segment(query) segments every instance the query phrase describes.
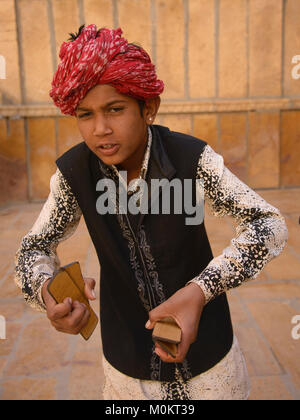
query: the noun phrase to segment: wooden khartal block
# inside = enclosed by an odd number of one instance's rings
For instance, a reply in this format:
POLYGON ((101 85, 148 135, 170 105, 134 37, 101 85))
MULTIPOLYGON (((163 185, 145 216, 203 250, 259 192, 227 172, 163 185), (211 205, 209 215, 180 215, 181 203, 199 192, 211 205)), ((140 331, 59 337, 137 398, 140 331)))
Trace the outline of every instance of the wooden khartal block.
POLYGON ((168 317, 156 322, 152 335, 154 341, 158 343, 162 348, 164 350, 174 358, 176 357, 178 349, 178 345, 181 341, 181 329, 173 318, 168 317))
POLYGON ((98 322, 98 318, 90 305, 88 300, 85 296, 84 289, 85 284, 82 275, 79 263, 75 262, 60 268, 54 275, 48 285, 48 291, 57 303, 62 303, 66 297, 70 297, 73 301, 77 301, 86 305, 90 313, 90 316, 87 325, 79 332, 85 340, 89 339, 96 327, 98 322))
POLYGON ((66 271, 72 279, 73 281, 78 287, 83 295, 85 296, 84 293, 85 284, 83 278, 79 262, 73 262, 73 263, 66 265, 62 267, 61 268, 66 271))

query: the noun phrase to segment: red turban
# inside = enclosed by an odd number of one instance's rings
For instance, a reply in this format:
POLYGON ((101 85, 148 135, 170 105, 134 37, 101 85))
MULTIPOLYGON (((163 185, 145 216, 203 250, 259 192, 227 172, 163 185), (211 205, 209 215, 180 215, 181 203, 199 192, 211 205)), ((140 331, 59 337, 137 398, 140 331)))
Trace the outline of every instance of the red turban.
POLYGON ((106 29, 97 30, 96 25, 89 25, 83 29, 79 36, 73 41, 62 43, 59 56, 61 60, 53 79, 50 94, 56 106, 65 114, 75 115, 75 111, 79 103, 91 88, 98 84, 110 84, 120 93, 139 99, 153 98, 161 94, 164 88, 163 82, 157 79, 155 67, 146 51, 141 48, 131 44, 123 38, 121 29, 112 30, 106 29))

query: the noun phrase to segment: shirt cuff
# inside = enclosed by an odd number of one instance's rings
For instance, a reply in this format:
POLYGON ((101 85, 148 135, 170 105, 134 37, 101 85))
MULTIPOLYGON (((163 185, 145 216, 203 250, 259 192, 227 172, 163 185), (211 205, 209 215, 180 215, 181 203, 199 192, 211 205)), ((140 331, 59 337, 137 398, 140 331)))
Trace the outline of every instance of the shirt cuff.
POLYGON ((198 276, 189 281, 186 285, 193 283, 197 284, 201 289, 203 293, 205 298, 205 302, 204 305, 206 305, 213 297, 208 288, 204 280, 203 280, 198 276))
POLYGON ((39 311, 40 312, 46 313, 47 312, 47 308, 44 302, 42 295, 42 289, 46 281, 52 278, 52 276, 40 274, 38 279, 36 281, 34 294, 30 296, 25 294, 25 299, 30 306, 34 309, 39 311))
POLYGON ((38 289, 37 290, 37 298, 40 308, 42 312, 46 312, 47 310, 42 294, 42 290, 45 282, 52 278, 53 277, 46 277, 40 285, 38 289))

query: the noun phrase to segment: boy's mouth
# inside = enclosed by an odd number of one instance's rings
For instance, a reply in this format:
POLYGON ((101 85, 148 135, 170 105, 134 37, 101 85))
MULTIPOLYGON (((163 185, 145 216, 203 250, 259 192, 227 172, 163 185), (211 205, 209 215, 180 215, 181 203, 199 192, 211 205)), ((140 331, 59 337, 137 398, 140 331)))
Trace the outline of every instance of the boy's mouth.
POLYGON ((101 154, 102 153, 107 156, 109 155, 110 156, 114 154, 119 150, 120 146, 121 145, 117 144, 108 143, 106 144, 105 144, 98 146, 98 151, 99 149, 101 154))
POLYGON ((115 144, 103 144, 105 145, 101 145, 100 148, 107 149, 109 149, 115 146, 115 144))

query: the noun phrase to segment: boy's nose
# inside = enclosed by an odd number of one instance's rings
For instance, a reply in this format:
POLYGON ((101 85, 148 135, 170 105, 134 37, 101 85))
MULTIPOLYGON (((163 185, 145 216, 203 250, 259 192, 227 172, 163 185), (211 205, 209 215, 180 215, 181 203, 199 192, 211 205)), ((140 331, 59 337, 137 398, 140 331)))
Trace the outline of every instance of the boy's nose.
POLYGON ((108 124, 107 120, 106 120, 105 116, 97 115, 95 119, 94 126, 93 136, 104 136, 112 133, 112 129, 111 128, 108 124))

